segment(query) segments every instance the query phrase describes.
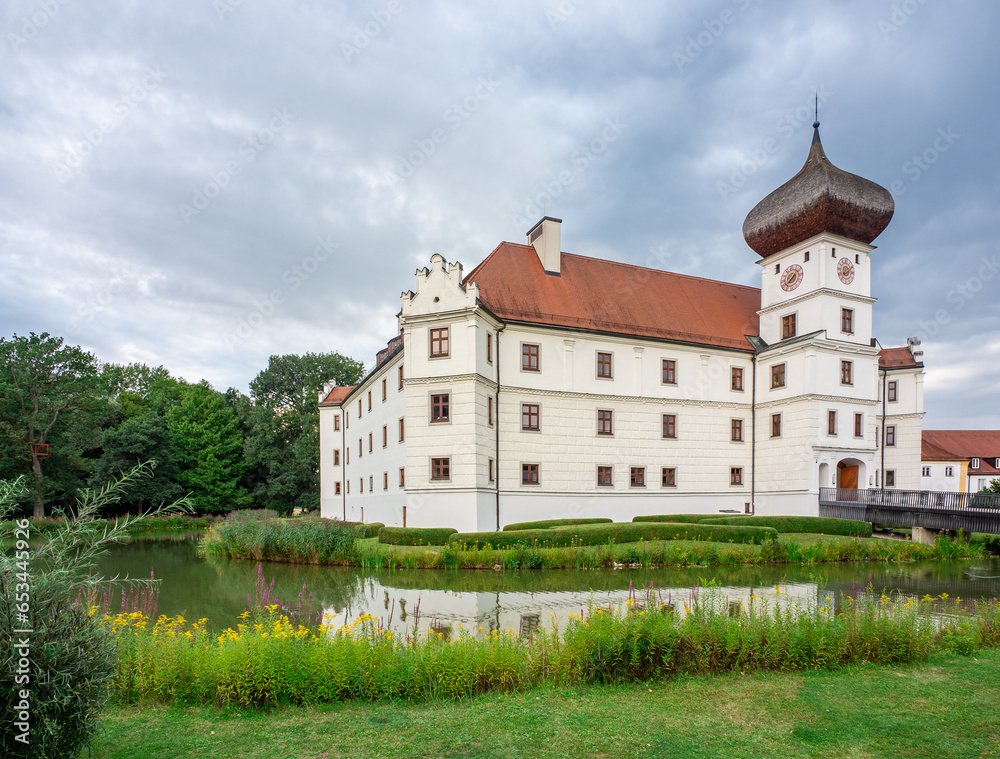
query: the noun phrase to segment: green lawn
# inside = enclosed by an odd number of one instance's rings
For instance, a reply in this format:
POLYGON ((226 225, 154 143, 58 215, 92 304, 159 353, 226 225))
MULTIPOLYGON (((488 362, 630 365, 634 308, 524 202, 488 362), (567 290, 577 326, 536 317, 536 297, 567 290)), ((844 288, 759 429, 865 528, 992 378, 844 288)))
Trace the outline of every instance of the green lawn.
POLYGON ((462 702, 287 708, 264 713, 140 706, 109 709, 91 755, 96 759, 146 757, 418 757, 588 757, 838 757, 1000 757, 1000 650, 978 652, 975 656, 939 658, 919 665, 895 667, 861 666, 830 672, 689 678, 646 685, 537 690, 513 695, 489 695, 462 702))

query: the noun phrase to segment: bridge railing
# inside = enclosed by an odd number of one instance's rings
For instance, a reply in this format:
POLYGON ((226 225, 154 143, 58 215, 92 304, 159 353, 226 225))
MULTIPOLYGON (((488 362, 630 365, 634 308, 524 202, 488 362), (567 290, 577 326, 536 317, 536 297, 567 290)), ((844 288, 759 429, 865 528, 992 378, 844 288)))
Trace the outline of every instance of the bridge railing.
POLYGON ((859 506, 877 506, 902 509, 917 508, 922 510, 963 511, 973 513, 996 514, 1000 513, 1000 494, 989 494, 906 490, 892 488, 880 489, 876 488, 860 489, 852 489, 824 487, 820 489, 819 503, 839 504, 859 506))

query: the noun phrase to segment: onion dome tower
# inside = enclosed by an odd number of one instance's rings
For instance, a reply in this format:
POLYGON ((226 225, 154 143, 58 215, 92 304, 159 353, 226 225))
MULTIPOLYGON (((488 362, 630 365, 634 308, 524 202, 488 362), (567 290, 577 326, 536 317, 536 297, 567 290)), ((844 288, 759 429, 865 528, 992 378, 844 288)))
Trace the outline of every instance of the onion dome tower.
POLYGON ((818 120, 813 123, 814 130, 812 142, 805 165, 794 177, 760 201, 748 214, 743 225, 743 235, 748 245, 764 259, 815 235, 825 232, 866 244, 870 243, 886 228, 894 213, 894 202, 890 193, 880 185, 834 166, 826 156, 820 138, 818 120))

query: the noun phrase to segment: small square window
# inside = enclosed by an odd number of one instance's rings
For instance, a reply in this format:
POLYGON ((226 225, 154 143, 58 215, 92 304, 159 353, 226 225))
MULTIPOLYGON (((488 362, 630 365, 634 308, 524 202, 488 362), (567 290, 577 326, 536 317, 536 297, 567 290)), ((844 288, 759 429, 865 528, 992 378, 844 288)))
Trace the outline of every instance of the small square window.
POLYGON ((430 357, 445 357, 449 355, 449 328, 430 329, 430 357))
POLYGON ((662 384, 677 384, 676 360, 670 359, 662 359, 662 384))
POLYGON ((522 370, 527 371, 540 371, 539 355, 540 347, 536 344, 522 344, 522 370))
POLYGON ((771 387, 774 388, 785 387, 785 363, 774 365, 771 368, 771 387))
POLYGON ((930 477, 931 475, 931 467, 927 466, 922 467, 922 476, 925 477, 930 477))
POLYGON ((431 480, 446 480, 450 479, 450 458, 433 458, 431 461, 431 480))
POLYGON ((676 438, 676 415, 672 414, 664 414, 662 417, 662 437, 665 438, 672 439, 676 438))
POLYGON ((848 385, 853 385, 853 361, 841 360, 841 384, 848 385))
POLYGON ((449 421, 450 417, 450 399, 449 394, 435 394, 431 396, 431 422, 442 422, 449 421))
POLYGON ((771 415, 771 438, 781 437, 782 427, 782 422, 781 413, 771 415))
POLYGON ((794 337, 796 334, 796 314, 791 314, 782 317, 782 339, 786 339, 794 337))
POLYGON ((948 477, 952 477, 954 476, 954 472, 953 467, 948 466, 950 467, 945 467, 945 476, 948 477))
POLYGON ((522 430, 531 430, 535 431, 539 430, 539 404, 522 404, 522 430))
POLYGON ((743 391, 744 387, 744 369, 740 367, 731 367, 731 389, 735 391, 743 391))
POLYGON ((645 467, 631 467, 630 472, 630 487, 645 487, 645 467))
POLYGON ((970 469, 979 469, 981 465, 981 462, 979 458, 972 458, 970 464, 970 469))
POLYGON ((895 487, 895 474, 894 470, 885 470, 885 485, 888 487, 895 487))
POLYGON ((854 332, 853 320, 854 314, 853 309, 846 308, 842 308, 841 318, 842 317, 841 329, 843 333, 850 334, 854 332))
POLYGON ((597 378, 612 378, 612 354, 605 352, 597 352, 597 378))
POLYGON ((887 425, 885 428, 885 443, 886 447, 894 447, 896 444, 896 429, 895 425, 887 425))
POLYGON ((539 464, 522 464, 522 484, 527 485, 539 485, 539 464))
POLYGON ((597 433, 600 435, 613 435, 613 415, 611 410, 597 410, 597 433))
POLYGON ((730 474, 730 485, 743 485, 743 471, 742 467, 731 467, 730 474))
POLYGON ((897 381, 893 380, 887 382, 887 402, 897 402, 897 381))
POLYGON ((743 442, 743 419, 731 419, 731 440, 734 442, 743 442))
POLYGON ((661 471, 661 483, 663 487, 676 487, 676 469, 673 467, 664 467, 661 471))
POLYGON ((609 466, 597 466, 597 486, 613 486, 613 467, 609 466))

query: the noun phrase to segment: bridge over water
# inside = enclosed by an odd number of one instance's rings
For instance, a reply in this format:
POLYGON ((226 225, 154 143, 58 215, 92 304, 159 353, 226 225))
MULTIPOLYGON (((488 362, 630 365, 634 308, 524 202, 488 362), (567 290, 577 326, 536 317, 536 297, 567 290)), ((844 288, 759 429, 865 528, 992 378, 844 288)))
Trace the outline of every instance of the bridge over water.
POLYGON ((849 489, 820 487, 819 516, 859 520, 877 524, 941 531, 958 531, 1000 534, 1000 494, 959 493, 889 489, 849 489))

